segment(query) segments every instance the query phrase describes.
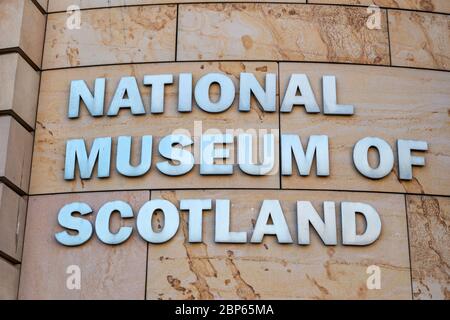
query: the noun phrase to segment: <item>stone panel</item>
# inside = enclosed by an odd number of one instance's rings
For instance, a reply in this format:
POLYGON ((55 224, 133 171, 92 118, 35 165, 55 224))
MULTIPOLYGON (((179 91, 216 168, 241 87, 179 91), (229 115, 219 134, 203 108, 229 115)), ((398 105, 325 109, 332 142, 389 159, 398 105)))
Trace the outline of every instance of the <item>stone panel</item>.
MULTIPOLYGON (((411 299, 411 290, 407 233, 404 199, 403 195, 331 192, 244 190, 237 191, 221 190, 204 190, 202 191, 172 191, 152 192, 152 199, 166 199, 177 205, 180 199, 231 199, 231 231, 247 231, 249 238, 263 199, 279 199, 294 241, 298 238, 295 231, 296 221, 296 200, 312 201, 317 211, 322 212, 322 201, 336 201, 339 209, 339 201, 356 201, 368 203, 378 210, 382 223, 382 232, 377 242, 365 247, 342 246, 339 239, 337 246, 325 246, 315 232, 311 229, 311 243, 308 247, 295 244, 279 244, 274 236, 266 236, 261 244, 214 244, 214 211, 206 211, 203 216, 203 243, 187 243, 187 211, 182 212, 180 216, 182 225, 173 239, 163 244, 148 244, 148 266, 147 299, 378 299, 411 299), (368 276, 366 270, 369 265, 378 265, 381 271, 381 290, 368 290, 366 284, 368 276)), ((340 218, 336 218, 339 226, 340 218)))
POLYGON ((388 37, 385 11, 382 12, 382 30, 369 29, 365 26, 368 15, 365 8, 293 4, 215 4, 179 5, 179 14, 177 60, 202 60, 215 59, 250 60, 321 61, 387 65, 389 61, 388 37))
MULTIPOLYGON (((262 62, 206 62, 200 63, 149 64, 115 66, 91 68, 79 68, 68 71, 62 70, 43 72, 32 174, 31 194, 82 191, 127 189, 142 189, 208 187, 213 188, 218 187, 218 181, 220 177, 220 188, 279 188, 278 161, 278 144, 276 144, 276 167, 272 175, 257 177, 245 174, 235 165, 234 174, 223 176, 200 176, 198 164, 186 175, 175 177, 165 176, 155 167, 156 163, 165 160, 159 154, 157 146, 161 137, 182 130, 194 138, 194 152, 198 156, 200 143, 198 136, 208 130, 217 129, 223 134, 232 129, 264 129, 277 134, 278 126, 278 114, 263 112, 256 106, 254 100, 251 112, 238 112, 238 79, 240 71, 253 72, 262 83, 266 72, 277 73, 277 64, 262 62), (115 148, 113 148, 113 158, 111 166, 111 177, 106 179, 94 178, 82 181, 78 178, 69 182, 63 179, 66 140, 83 137, 90 143, 95 137, 115 136, 128 135, 139 138, 143 135, 154 135, 152 166, 150 172, 140 177, 124 177, 115 171, 115 148), (166 86, 165 111, 161 114, 148 114, 134 117, 128 110, 124 110, 116 117, 91 117, 83 106, 79 119, 67 119, 67 111, 70 81, 76 79, 84 79, 91 87, 96 77, 107 77, 107 82, 105 107, 106 111, 121 76, 136 76, 146 108, 149 111, 150 95, 150 88, 141 85, 144 74, 175 74, 174 85, 166 86), (222 113, 206 113, 193 104, 193 111, 188 113, 177 112, 178 96, 178 73, 192 72, 194 84, 202 75, 212 72, 221 72, 230 76, 236 87, 236 97, 230 109, 222 113)), ((133 148, 134 158, 140 158, 140 147, 133 148)), ((231 157, 237 153, 231 149, 231 157)), ((234 136, 239 132, 233 131, 234 136)))
POLYGON ((0 177, 4 177, 25 193, 28 193, 29 180, 33 142, 33 138, 32 134, 19 124, 10 116, 0 116, 0 136, 2 137, 0 140, 0 177))
POLYGON ((423 68, 450 70, 450 15, 415 12, 400 11, 396 10, 389 10, 389 26, 393 65, 423 68))
POLYGON ((81 21, 80 28, 69 29, 66 24, 67 13, 61 13, 49 14, 48 17, 43 64, 43 69, 106 64, 140 62, 165 61, 173 61, 175 57, 175 44, 176 6, 154 6, 124 7, 83 11, 81 15, 81 21))
POLYGON ((414 299, 450 299, 450 269, 449 265, 450 257, 450 247, 449 249, 450 237, 449 233, 450 225, 450 198, 426 196, 419 196, 407 195, 407 207, 411 253, 412 278, 413 284, 413 295, 414 299))
POLYGON ((0 183, 0 251, 10 257, 17 261, 21 261, 22 256, 23 238, 24 233, 27 203, 27 199, 18 195, 12 190, 2 183, 0 183))
MULTIPOLYGON (((62 11, 66 11, 68 6, 73 5, 77 5, 82 9, 111 7, 131 5, 163 4, 172 4, 191 3, 214 2, 224 3, 231 2, 241 2, 236 0, 91 0, 87 2, 82 0, 49 0, 49 12, 62 11)), ((307 0, 249 0, 245 2, 282 2, 287 3, 291 2, 298 3, 305 3, 307 0)))
MULTIPOLYGON (((119 200, 128 202, 136 213, 144 202, 149 199, 149 191, 136 191, 131 193, 123 192, 72 194, 30 197, 27 216, 27 223, 19 295, 19 299, 144 299, 145 292, 146 262, 146 256, 147 244, 135 234, 125 243, 115 247, 104 244, 94 235, 90 241, 82 246, 68 248, 56 242, 54 235, 62 230, 57 221, 58 212, 66 204, 72 202, 85 202, 95 211, 87 217, 93 223, 99 208, 108 201, 119 200), (78 266, 81 273, 81 281, 79 290, 74 289, 70 290, 66 287, 66 282, 71 273, 67 273, 68 266, 78 266)), ((133 222, 114 216, 111 223, 111 228, 118 228, 123 225, 129 225, 133 222)))
POLYGON ((357 190, 391 192, 421 193, 450 195, 450 147, 448 140, 450 134, 448 102, 450 98, 450 74, 446 72, 367 66, 350 66, 319 64, 280 63, 280 85, 281 95, 285 92, 289 78, 292 73, 303 73, 307 74, 319 105, 322 106, 321 80, 323 75, 336 75, 338 103, 354 105, 354 116, 332 116, 321 114, 307 114, 302 106, 294 107, 292 113, 281 113, 281 134, 297 134, 301 136, 304 148, 310 135, 328 135, 330 148, 330 177, 317 177, 314 164, 309 177, 299 176, 295 168, 292 176, 282 176, 282 188, 305 189, 357 190), (393 150, 395 162, 393 170, 387 177, 377 180, 373 180, 363 177, 353 165, 352 150, 355 143, 362 138, 370 136, 378 137, 387 141, 393 150), (428 152, 412 152, 425 157, 426 163, 424 167, 413 167, 413 181, 398 180, 396 139, 424 140, 428 142, 428 152))
POLYGON ((0 300, 16 300, 17 298, 18 287, 20 270, 20 265, 14 265, 9 262, 1 257, 0 258, 0 300))
POLYGON ((31 0, 2 0, 0 3, 0 34, 3 34, 0 38, 0 49, 20 47, 25 53, 37 66, 41 66, 42 54, 42 50, 44 41, 45 27, 45 16, 39 10, 31 0))
POLYGON ((2 84, 0 88, 0 112, 6 112, 11 111, 18 115, 29 127, 34 128, 39 86, 40 76, 39 72, 35 71, 19 54, 15 53, 0 55, 0 83, 2 84))
POLYGON ((362 5, 366 6, 375 5, 381 7, 390 8, 411 9, 413 10, 430 11, 448 13, 450 13, 450 2, 447 0, 308 0, 308 3, 333 4, 356 5, 362 5))

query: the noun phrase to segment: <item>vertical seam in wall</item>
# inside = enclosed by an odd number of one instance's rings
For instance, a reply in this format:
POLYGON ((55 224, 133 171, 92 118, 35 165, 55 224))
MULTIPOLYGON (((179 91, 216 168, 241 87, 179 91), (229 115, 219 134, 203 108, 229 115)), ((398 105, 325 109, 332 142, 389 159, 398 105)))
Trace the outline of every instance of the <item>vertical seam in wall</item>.
POLYGON ((388 40, 389 60, 389 65, 392 66, 392 62, 391 45, 390 33, 389 22, 389 17, 388 13, 389 11, 390 10, 386 9, 386 22, 387 26, 388 40))
POLYGON ((175 55, 174 60, 177 61, 178 61, 178 56, 177 58, 178 53, 178 49, 177 51, 178 45, 178 29, 179 11, 179 4, 177 4, 176 7, 176 18, 175 35, 175 55))
POLYGON ((278 89, 278 128, 279 132, 278 133, 279 139, 278 143, 279 147, 279 158, 278 156, 279 162, 278 168, 279 174, 279 188, 281 191, 282 187, 282 174, 281 145, 281 94, 281 89, 280 84, 281 80, 280 73, 280 62, 277 62, 278 77, 277 81, 278 89))
POLYGON ((407 194, 404 194, 404 202, 406 219, 407 233, 408 253, 409 258, 410 274, 410 284, 411 296, 411 300, 414 300, 413 295, 413 286, 412 267, 411 248, 410 238, 409 229, 408 209, 407 202, 407 194))
MULTIPOLYGON (((149 254, 148 256, 149 246, 149 242, 146 242, 146 255, 145 272, 145 277, 144 296, 144 300, 147 300, 147 292, 148 274, 148 262, 149 254)), ((151 199, 151 190, 147 190, 149 191, 149 202, 151 199)))

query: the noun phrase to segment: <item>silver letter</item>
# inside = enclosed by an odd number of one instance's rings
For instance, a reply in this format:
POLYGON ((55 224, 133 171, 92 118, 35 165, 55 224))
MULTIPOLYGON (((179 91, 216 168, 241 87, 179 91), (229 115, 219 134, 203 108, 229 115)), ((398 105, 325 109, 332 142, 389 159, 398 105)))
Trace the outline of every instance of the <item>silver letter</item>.
POLYGON ((324 135, 317 135, 310 136, 307 147, 306 154, 303 149, 299 136, 295 135, 281 135, 281 147, 282 171, 282 175, 292 175, 292 155, 293 153, 300 175, 305 176, 309 176, 314 156, 316 154, 316 176, 329 176, 329 161, 328 140, 328 136, 324 135))
POLYGON ((188 136, 180 134, 172 134, 174 135, 169 135, 162 138, 159 144, 159 153, 164 157, 173 161, 180 162, 177 164, 172 164, 171 162, 167 161, 157 163, 156 165, 160 172, 170 176, 175 176, 184 175, 192 169, 194 165, 194 158, 191 152, 176 147, 174 146, 178 144, 184 147, 191 145, 193 143, 192 139, 188 136))
POLYGON ((212 201, 209 199, 202 200, 198 199, 184 199, 180 201, 180 210, 189 210, 188 231, 189 234, 188 239, 189 242, 194 243, 202 242, 202 225, 203 211, 212 209, 212 201))
POLYGON ((152 85, 151 98, 151 105, 150 109, 151 113, 164 113, 164 90, 165 84, 173 84, 173 74, 164 74, 162 75, 145 75, 143 81, 144 85, 152 85))
POLYGON ((359 172, 363 175, 372 179, 379 179, 384 177, 388 175, 391 171, 393 167, 394 163, 394 157, 393 152, 391 148, 387 142, 382 139, 375 137, 367 137, 358 141, 355 146, 353 150, 353 160, 356 167, 359 172), (379 156, 379 163, 377 168, 372 168, 369 163, 368 158, 368 150, 372 147, 377 149, 379 156))
POLYGON ((132 136, 119 136, 118 138, 116 163, 116 167, 118 172, 125 176, 132 177, 144 175, 149 170, 151 166, 152 146, 152 135, 142 136, 141 149, 141 160, 139 165, 135 166, 131 166, 131 148, 132 136))
POLYGON ((145 110, 138 87, 135 77, 122 77, 115 92, 115 94, 110 105, 107 115, 110 116, 117 116, 117 115, 121 108, 130 108, 132 114, 136 115, 145 114, 145 110), (127 94, 128 98, 124 98, 125 94, 127 94))
POLYGON ((104 107, 105 86, 106 78, 97 78, 95 81, 94 97, 91 93, 84 80, 75 80, 71 81, 69 103, 68 118, 79 118, 80 101, 80 97, 85 104, 91 116, 102 116, 104 107))
POLYGON ((288 87, 285 94, 280 111, 283 112, 291 112, 294 105, 304 105, 305 109, 307 113, 319 113, 320 109, 317 103, 313 92, 308 79, 305 74, 292 74, 289 81, 288 87), (300 90, 301 96, 296 96, 297 90, 300 90))
POLYGON ((398 140, 397 143, 398 150, 399 172, 399 178, 402 180, 411 180, 413 176, 412 171, 412 166, 425 166, 425 161, 424 157, 412 156, 411 154, 411 150, 415 150, 424 151, 428 150, 428 146, 427 142, 423 141, 407 140, 398 140))
POLYGON ((191 112, 192 110, 192 73, 180 73, 179 76, 179 80, 178 111, 181 112, 191 112))
POLYGON ((215 224, 215 242, 220 243, 247 243, 247 232, 230 232, 230 200, 218 199, 216 201, 215 224))
POLYGON ((273 134, 264 134, 263 138, 264 150, 263 149, 264 158, 261 164, 253 164, 253 151, 252 134, 238 134, 238 163, 241 170, 246 173, 250 175, 264 175, 270 172, 273 168, 275 164, 275 138, 273 134))
POLYGON ((262 88, 255 76, 251 73, 240 73, 240 80, 239 103, 239 111, 250 111, 251 92, 253 94, 260 104, 263 111, 268 112, 276 112, 276 74, 266 73, 265 84, 266 91, 262 88))
POLYGON ((79 213, 82 215, 91 214, 92 210, 88 204, 79 202, 74 202, 69 204, 68 204, 61 208, 58 214, 58 223, 63 227, 68 229, 77 231, 79 233, 76 235, 72 235, 65 231, 60 232, 55 234, 55 237, 58 242, 66 246, 77 246, 82 244, 89 240, 92 235, 93 230, 92 225, 89 221, 79 217, 72 216, 73 213, 79 213))
POLYGON ((113 245, 120 244, 126 241, 130 236, 132 232, 132 227, 120 227, 119 231, 115 234, 111 233, 109 228, 111 215, 114 211, 118 211, 122 219, 123 218, 129 218, 133 217, 133 212, 131 206, 127 203, 123 201, 112 201, 104 204, 99 210, 96 218, 95 227, 96 233, 99 239, 104 243, 113 245))
POLYGON ((286 221, 283 213, 282 209, 278 200, 264 200, 261 208, 259 214, 252 236, 251 241, 253 243, 261 243, 265 235, 276 235, 279 243, 292 243, 293 241, 286 221), (273 224, 267 224, 268 220, 271 217, 273 224))
POLYGON ((97 177, 102 178, 109 177, 110 173, 111 143, 111 137, 105 137, 103 138, 97 138, 93 141, 90 153, 88 158, 84 139, 72 139, 67 141, 66 146, 65 171, 64 176, 64 180, 73 180, 75 175, 75 163, 77 159, 78 161, 79 170, 81 179, 90 179, 92 174, 93 169, 98 158, 98 170, 97 177))
POLYGON ((350 245, 361 246, 370 244, 377 240, 381 232, 381 220, 376 210, 371 206, 365 203, 343 202, 341 204, 342 228, 342 237, 344 245, 350 245), (356 213, 362 213, 366 221, 366 229, 364 233, 360 235, 356 234, 356 213))
POLYGON ((157 200, 150 200, 143 205, 138 214, 137 221, 137 229, 142 238, 151 243, 163 243, 171 239, 177 232, 179 225, 179 214, 177 209, 170 201, 159 199, 157 200), (153 215, 156 210, 161 210, 164 216, 164 226, 160 232, 154 232, 151 223, 153 215))
POLYGON ((201 136, 201 144, 200 151, 201 155, 200 172, 201 175, 227 175, 233 173, 233 165, 229 164, 215 164, 214 161, 216 159, 225 159, 230 157, 230 150, 225 148, 218 149, 213 146, 216 144, 226 144, 233 143, 233 136, 230 134, 216 134, 212 135, 206 134, 201 136))
POLYGON ((352 105, 341 105, 337 104, 336 83, 336 76, 323 76, 322 80, 323 90, 323 98, 324 114, 337 115, 352 115, 354 112, 352 105))
POLYGON ((235 88, 233 82, 226 76, 222 74, 218 73, 210 73, 203 76, 197 83, 195 89, 195 99, 199 107, 203 110, 207 112, 214 113, 218 113, 222 112, 226 110, 230 107, 234 100, 235 94, 235 88), (220 97, 217 102, 211 102, 209 95, 209 90, 212 83, 217 83, 220 87, 220 97))
POLYGON ((336 245, 337 243, 336 227, 335 204, 331 201, 325 201, 323 205, 324 211, 324 222, 321 218, 313 206, 310 201, 297 201, 297 214, 298 244, 303 245, 310 245, 310 231, 309 225, 311 224, 318 234, 325 245, 336 245))

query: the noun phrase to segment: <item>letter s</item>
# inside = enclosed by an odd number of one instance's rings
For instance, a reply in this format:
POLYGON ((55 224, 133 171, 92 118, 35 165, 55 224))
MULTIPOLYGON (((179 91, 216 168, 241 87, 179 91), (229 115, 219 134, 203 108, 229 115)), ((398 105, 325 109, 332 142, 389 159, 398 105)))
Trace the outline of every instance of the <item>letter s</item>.
POLYGON ((58 223, 63 227, 67 229, 74 230, 78 232, 78 234, 74 235, 69 234, 66 230, 55 234, 55 237, 58 242, 66 246, 77 246, 82 244, 89 240, 92 235, 93 231, 92 225, 89 221, 79 217, 72 216, 73 213, 77 212, 83 215, 91 213, 92 211, 91 207, 85 203, 78 202, 74 202, 64 206, 58 213, 58 223))

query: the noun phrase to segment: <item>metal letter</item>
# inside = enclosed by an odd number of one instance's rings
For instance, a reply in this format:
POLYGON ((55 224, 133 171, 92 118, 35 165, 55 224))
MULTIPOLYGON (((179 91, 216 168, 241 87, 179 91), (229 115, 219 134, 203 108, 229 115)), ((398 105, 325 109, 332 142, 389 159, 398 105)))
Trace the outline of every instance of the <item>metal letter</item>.
POLYGON ((130 205, 123 201, 112 201, 104 204, 99 210, 97 214, 95 225, 95 230, 98 237, 102 242, 106 244, 115 245, 120 244, 124 242, 129 238, 132 233, 132 227, 121 227, 117 233, 111 233, 109 226, 112 213, 116 211, 119 213, 121 218, 133 218, 133 211, 130 205))
POLYGON ((152 160, 152 135, 146 135, 142 136, 141 149, 141 160, 138 166, 131 166, 131 148, 132 136, 122 136, 118 137, 116 160, 116 167, 118 172, 124 176, 133 177, 144 175, 150 169, 152 160))
POLYGON ((301 142, 300 137, 296 135, 291 135, 281 135, 281 148, 282 170, 282 175, 292 175, 292 153, 296 162, 299 173, 302 176, 309 176, 314 157, 316 154, 316 176, 329 176, 329 157, 328 136, 324 135, 316 135, 310 136, 307 147, 306 154, 303 149, 301 142))
POLYGON ((193 80, 192 73, 180 73, 179 76, 179 82, 178 105, 178 111, 181 112, 191 112, 192 110, 192 82, 193 80))
POLYGON ((290 78, 288 86, 286 91, 284 97, 280 111, 283 112, 291 112, 294 105, 304 105, 305 109, 307 113, 319 113, 320 109, 317 103, 313 92, 308 79, 305 74, 292 74, 290 78), (296 94, 299 89, 301 94, 302 95, 298 96, 296 94))
POLYGON ((79 202, 74 202, 69 204, 68 204, 61 208, 58 214, 58 221, 59 225, 67 229, 77 231, 77 235, 72 235, 65 231, 60 232, 55 234, 55 237, 58 242, 66 246, 77 246, 83 244, 91 238, 93 231, 92 224, 88 220, 78 217, 71 216, 74 213, 80 213, 81 215, 85 215, 91 213, 92 211, 91 207, 88 204, 79 202))
POLYGON ((107 115, 110 116, 117 116, 120 109, 125 108, 130 108, 133 115, 138 115, 146 113, 141 97, 137 83, 135 77, 122 77, 118 85, 111 103, 107 115), (124 98, 126 93, 128 98, 124 98))
POLYGON ((172 134, 174 135, 169 135, 162 138, 159 144, 159 152, 163 157, 173 161, 166 161, 157 163, 156 166, 160 172, 169 176, 178 176, 183 175, 192 170, 195 161, 193 156, 191 152, 175 147, 178 144, 184 147, 194 144, 192 140, 189 136, 180 134, 172 134), (172 164, 175 160, 179 164, 172 164))
POLYGON ((376 137, 367 137, 358 141, 355 146, 353 150, 353 160, 356 167, 359 172, 363 175, 372 179, 379 179, 384 177, 388 175, 391 171, 393 167, 394 163, 394 157, 393 152, 391 148, 388 143, 384 140, 376 137), (379 163, 377 168, 372 168, 369 163, 368 158, 368 150, 372 147, 377 149, 379 156, 379 163))
POLYGON ((201 136, 201 142, 200 151, 201 155, 200 170, 200 175, 227 175, 233 173, 233 165, 229 164, 214 164, 215 159, 226 159, 230 157, 230 150, 225 148, 220 148, 222 149, 215 148, 214 144, 226 144, 233 143, 233 135, 229 134, 217 134, 213 135, 205 134, 201 136))
POLYGON ((230 200, 222 199, 216 200, 215 225, 215 242, 220 243, 247 243, 247 232, 230 232, 230 200))
POLYGON ((151 98, 151 105, 150 109, 151 113, 164 113, 164 94, 165 84, 173 84, 173 74, 163 74, 161 75, 145 75, 143 81, 144 85, 152 85, 151 98))
POLYGON ((425 157, 411 156, 411 150, 426 151, 428 150, 428 145, 426 141, 406 140, 398 140, 397 143, 398 152, 399 170, 399 178, 402 180, 412 180, 413 175, 412 172, 412 166, 425 166, 425 157))
POLYGON ((177 208, 170 202, 166 200, 158 199, 156 200, 151 200, 145 203, 140 210, 137 219, 137 228, 139 233, 142 238, 151 243, 164 243, 171 239, 177 232, 179 225, 179 214, 177 208), (153 215, 156 210, 161 210, 164 216, 164 225, 161 231, 155 232, 152 227, 151 223, 153 215))
POLYGON ((346 202, 342 202, 341 205, 342 234, 343 244, 348 245, 362 246, 370 244, 377 240, 381 232, 381 220, 376 210, 371 206, 364 203, 346 202), (364 233, 360 235, 356 234, 356 213, 361 213, 364 217, 366 221, 366 229, 364 233))
POLYGON ((324 222, 318 213, 309 201, 297 201, 297 218, 298 240, 298 244, 303 245, 310 245, 310 223, 318 234, 325 245, 337 245, 336 225, 335 203, 331 201, 325 201, 323 205, 324 211, 324 222))
POLYGON ((282 209, 278 200, 264 200, 257 219, 256 225, 255 225, 251 240, 252 243, 261 243, 265 235, 276 235, 279 243, 292 243, 293 241, 286 221, 283 213, 282 209), (274 224, 267 224, 270 217, 274 224))
POLYGON ((184 199, 180 201, 180 210, 189 210, 188 231, 189 236, 187 240, 191 243, 197 243, 202 242, 202 237, 203 211, 212 209, 212 203, 211 199, 184 199))
POLYGON ((72 139, 67 141, 66 146, 64 180, 73 180, 75 176, 75 163, 77 159, 81 179, 91 179, 93 169, 98 158, 98 168, 97 177, 102 178, 109 177, 110 173, 111 147, 112 140, 111 137, 106 137, 102 138, 97 138, 93 141, 89 156, 87 156, 86 146, 83 139, 72 139))
POLYGON ((262 110, 266 112, 276 112, 276 74, 270 73, 266 74, 265 82, 265 86, 266 90, 263 89, 256 78, 252 73, 240 73, 240 80, 239 103, 239 111, 250 111, 251 92, 253 94, 260 104, 262 110))
POLYGON ((351 115, 354 113, 354 109, 352 105, 341 105, 337 104, 336 81, 336 76, 323 76, 322 80, 323 94, 323 100, 324 114, 335 115, 351 115))
POLYGON ((224 111, 228 109, 232 104, 234 100, 235 96, 235 88, 233 83, 230 78, 222 74, 218 73, 210 73, 205 75, 197 82, 194 93, 196 102, 199 107, 203 110, 207 112, 214 113, 219 113, 224 111), (212 102, 209 95, 209 90, 212 83, 217 83, 220 87, 220 97, 217 102, 212 102))
POLYGON ((253 161, 254 156, 253 151, 252 134, 238 134, 238 163, 241 170, 246 173, 250 175, 265 175, 269 173, 273 168, 275 164, 275 138, 273 134, 264 134, 263 139, 264 149, 263 151, 264 157, 261 164, 255 164, 253 161))
POLYGON ((71 81, 68 114, 68 118, 79 118, 80 101, 80 97, 85 104, 91 116, 103 116, 104 106, 105 86, 106 78, 97 78, 95 81, 94 95, 92 95, 84 80, 75 80, 71 81))

